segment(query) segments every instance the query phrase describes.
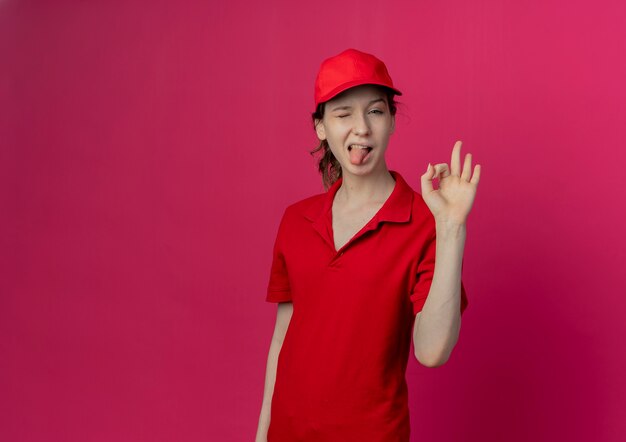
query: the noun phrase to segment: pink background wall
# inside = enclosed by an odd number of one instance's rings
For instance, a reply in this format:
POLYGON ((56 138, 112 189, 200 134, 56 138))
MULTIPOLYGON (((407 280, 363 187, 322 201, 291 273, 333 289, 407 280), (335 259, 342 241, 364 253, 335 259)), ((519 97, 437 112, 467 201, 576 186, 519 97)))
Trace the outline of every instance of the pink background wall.
POLYGON ((42 2, 7 0, 0 2, 0 439, 4 441, 252 441, 261 404, 266 359, 277 306, 264 302, 274 236, 285 205, 323 190, 309 151, 317 144, 309 119, 315 74, 321 60, 351 46, 382 57, 404 95, 387 159, 390 168, 400 171, 416 190, 428 162, 448 162, 456 138, 483 168, 477 199, 469 220, 463 276, 470 300, 458 346, 446 366, 429 370, 412 359, 408 369, 414 441, 617 441, 626 439, 625 262, 626 8, 621 1, 430 1, 264 2, 42 2))

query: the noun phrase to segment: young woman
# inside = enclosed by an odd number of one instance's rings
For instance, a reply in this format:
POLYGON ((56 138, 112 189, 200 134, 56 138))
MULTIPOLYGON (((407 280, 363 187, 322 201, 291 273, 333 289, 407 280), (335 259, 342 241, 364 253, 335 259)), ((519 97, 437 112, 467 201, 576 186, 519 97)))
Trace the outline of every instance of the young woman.
POLYGON ((481 169, 477 164, 472 175, 470 154, 466 155, 461 169, 459 141, 453 147, 450 168, 446 163, 430 164, 421 176, 421 194, 414 191, 397 171, 387 169, 385 153, 395 126, 396 96, 402 93, 395 88, 384 63, 369 53, 349 49, 322 62, 316 81, 313 122, 322 153, 319 165, 326 191, 290 205, 284 212, 276 238, 266 301, 278 303, 276 323, 268 357, 264 395, 256 441, 282 442, 305 441, 330 441, 409 442, 408 388, 404 377, 412 338, 415 358, 424 366, 435 367, 446 362, 458 339, 462 314, 468 303, 461 277, 467 218, 475 197, 481 169), (439 187, 434 190, 433 179, 439 179, 439 187))

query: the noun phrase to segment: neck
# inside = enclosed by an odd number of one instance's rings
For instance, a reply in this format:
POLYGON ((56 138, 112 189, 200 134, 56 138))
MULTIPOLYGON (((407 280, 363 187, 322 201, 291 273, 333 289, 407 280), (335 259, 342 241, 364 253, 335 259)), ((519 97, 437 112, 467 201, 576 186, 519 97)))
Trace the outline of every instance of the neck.
POLYGON ((342 183, 335 196, 349 206, 356 207, 371 203, 383 202, 387 199, 394 189, 395 183, 394 179, 390 172, 385 168, 378 171, 374 171, 367 175, 342 174, 342 183))

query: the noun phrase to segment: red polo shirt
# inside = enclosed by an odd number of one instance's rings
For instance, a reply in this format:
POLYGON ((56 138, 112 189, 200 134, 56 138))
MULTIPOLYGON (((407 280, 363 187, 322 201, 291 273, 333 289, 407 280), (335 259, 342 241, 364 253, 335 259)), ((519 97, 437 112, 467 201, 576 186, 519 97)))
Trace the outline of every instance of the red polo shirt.
MULTIPOLYGON (((266 302, 293 302, 293 314, 279 355, 272 403, 268 442, 326 441, 408 442, 410 430, 407 387, 405 377, 415 316, 422 308, 429 291, 434 271, 436 244, 435 220, 421 196, 410 187, 398 172, 390 171, 396 182, 393 192, 375 216, 339 250, 335 250, 332 229, 332 201, 343 179, 336 181, 328 191, 297 202, 287 207, 280 223, 275 243, 266 302)), ((469 303, 461 282, 461 314, 469 303)))

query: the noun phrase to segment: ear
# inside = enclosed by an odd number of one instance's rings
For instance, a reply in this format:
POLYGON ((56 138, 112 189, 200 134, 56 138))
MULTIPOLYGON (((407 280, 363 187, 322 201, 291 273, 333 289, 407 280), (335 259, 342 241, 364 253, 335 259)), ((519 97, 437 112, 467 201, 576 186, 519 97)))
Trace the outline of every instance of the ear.
POLYGON ((392 118, 391 129, 390 133, 393 134, 395 130, 395 115, 392 115, 392 118))
POLYGON ((321 141, 326 139, 325 129, 322 120, 316 118, 315 123, 315 128, 318 139, 321 141))

